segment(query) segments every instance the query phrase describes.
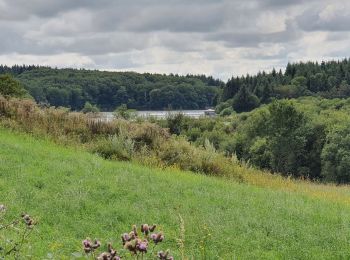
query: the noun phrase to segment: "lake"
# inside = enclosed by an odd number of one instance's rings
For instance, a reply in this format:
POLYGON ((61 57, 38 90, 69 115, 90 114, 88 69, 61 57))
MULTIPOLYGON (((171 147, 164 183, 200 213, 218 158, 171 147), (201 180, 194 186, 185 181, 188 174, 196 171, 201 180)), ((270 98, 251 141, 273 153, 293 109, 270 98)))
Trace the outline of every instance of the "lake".
MULTIPOLYGON (((174 115, 180 113, 184 114, 186 116, 193 118, 198 118, 204 116, 205 116, 205 111, 207 110, 172 110, 170 111, 137 111, 135 112, 137 117, 142 117, 144 118, 151 117, 159 119, 163 119, 165 118, 169 115, 174 115)), ((109 121, 113 119, 113 112, 103 112, 99 113, 99 115, 102 120, 104 120, 109 121)))

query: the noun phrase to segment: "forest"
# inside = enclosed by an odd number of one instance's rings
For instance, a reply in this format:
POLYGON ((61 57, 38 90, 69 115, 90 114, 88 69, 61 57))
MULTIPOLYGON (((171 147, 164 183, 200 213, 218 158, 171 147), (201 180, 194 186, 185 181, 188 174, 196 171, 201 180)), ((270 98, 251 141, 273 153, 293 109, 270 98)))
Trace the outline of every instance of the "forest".
POLYGON ((306 62, 288 63, 284 71, 274 69, 270 72, 263 71, 256 74, 233 77, 226 82, 209 76, 201 75, 190 75, 182 76, 172 74, 168 75, 130 72, 113 72, 79 69, 60 69, 41 66, 16 65, 11 67, 0 65, 0 74, 10 74, 22 83, 31 96, 39 103, 55 106, 69 107, 73 110, 81 110, 87 102, 104 111, 113 111, 122 104, 127 104, 128 108, 143 110, 185 109, 202 109, 217 106, 217 112, 228 114, 233 111, 240 112, 249 111, 263 104, 270 103, 273 99, 295 98, 306 96, 317 96, 325 98, 345 98, 350 97, 350 59, 344 59, 340 61, 306 62))
POLYGON ((217 109, 220 112, 227 108, 231 108, 237 112, 249 111, 257 107, 261 104, 270 103, 273 99, 294 98, 305 96, 319 96, 325 98, 344 98, 350 96, 350 59, 344 59, 340 61, 306 62, 288 63, 284 71, 281 70, 277 71, 274 69, 269 73, 262 71, 255 75, 247 75, 239 77, 232 77, 225 85, 222 90, 220 98, 220 104, 217 109))
POLYGON ((60 106, 69 107, 73 110, 81 110, 87 102, 97 107, 103 111, 113 111, 122 104, 127 104, 128 108, 143 110, 186 109, 203 109, 214 106, 219 93, 220 89, 224 84, 222 81, 202 75, 189 75, 185 76, 173 75, 150 74, 148 73, 142 74, 131 72, 113 72, 70 69, 55 69, 47 67, 27 66, 16 66, 10 67, 4 66, 0 66, 0 74, 10 74, 22 83, 25 88, 38 103, 59 107, 60 106))

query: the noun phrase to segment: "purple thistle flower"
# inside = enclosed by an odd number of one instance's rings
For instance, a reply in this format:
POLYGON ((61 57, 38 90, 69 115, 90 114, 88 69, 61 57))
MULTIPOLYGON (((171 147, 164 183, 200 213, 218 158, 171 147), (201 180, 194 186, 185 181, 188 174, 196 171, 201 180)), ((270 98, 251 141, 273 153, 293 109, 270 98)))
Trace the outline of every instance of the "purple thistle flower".
POLYGON ((145 240, 144 241, 138 244, 137 247, 137 248, 140 252, 147 253, 148 246, 148 242, 149 241, 145 240))
POLYGON ((156 244, 163 241, 164 240, 164 236, 160 231, 159 233, 155 233, 151 234, 151 238, 155 244, 156 244))

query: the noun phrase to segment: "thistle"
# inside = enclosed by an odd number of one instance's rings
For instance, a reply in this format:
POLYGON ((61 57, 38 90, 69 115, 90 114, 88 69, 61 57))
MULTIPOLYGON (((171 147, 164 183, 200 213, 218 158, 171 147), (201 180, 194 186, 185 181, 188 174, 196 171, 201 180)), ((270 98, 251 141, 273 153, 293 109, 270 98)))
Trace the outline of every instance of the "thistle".
POLYGON ((160 251, 158 252, 157 257, 162 260, 174 260, 174 257, 169 255, 169 250, 165 251, 167 252, 160 251))
POLYGON ((33 228, 35 224, 35 222, 28 214, 24 214, 24 212, 21 216, 25 223, 28 228, 33 228))
POLYGON ((93 242, 89 239, 88 238, 82 241, 82 243, 84 252, 88 254, 88 253, 92 253, 93 252, 102 245, 101 244, 98 240, 96 240, 93 242))
MULTIPOLYGON (((162 232, 154 233, 149 236, 150 232, 155 231, 156 225, 141 224, 140 228, 140 232, 138 232, 136 224, 132 226, 132 230, 128 233, 122 233, 121 237, 123 248, 133 255, 137 257, 141 255, 143 256, 148 253, 149 245, 152 241, 154 246, 151 253, 153 256, 157 256, 160 259, 169 260, 173 260, 173 257, 169 255, 169 251, 165 252, 161 251, 156 255, 153 255, 153 250, 156 245, 164 240, 164 236, 162 232)), ((108 250, 98 255, 97 260, 120 260, 121 258, 113 248, 109 242, 108 246, 108 250)), ((101 243, 97 240, 93 243, 90 239, 86 239, 82 242, 85 253, 91 253, 94 257, 94 251, 100 247, 101 243)))

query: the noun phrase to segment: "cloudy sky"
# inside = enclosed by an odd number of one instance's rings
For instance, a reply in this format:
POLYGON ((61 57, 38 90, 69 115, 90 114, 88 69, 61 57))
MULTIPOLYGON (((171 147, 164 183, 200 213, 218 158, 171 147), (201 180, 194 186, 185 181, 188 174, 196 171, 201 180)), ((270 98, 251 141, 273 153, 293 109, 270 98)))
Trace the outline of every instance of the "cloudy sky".
POLYGON ((0 64, 38 64, 62 67, 70 67, 112 70, 188 74, 186 73, 207 74, 224 79, 234 75, 238 75, 276 68, 283 68, 288 61, 334 59, 350 57, 350 1, 346 0, 0 0, 0 64))

